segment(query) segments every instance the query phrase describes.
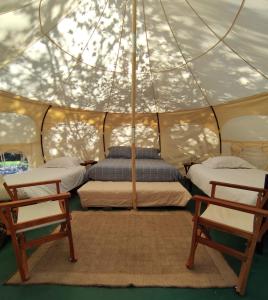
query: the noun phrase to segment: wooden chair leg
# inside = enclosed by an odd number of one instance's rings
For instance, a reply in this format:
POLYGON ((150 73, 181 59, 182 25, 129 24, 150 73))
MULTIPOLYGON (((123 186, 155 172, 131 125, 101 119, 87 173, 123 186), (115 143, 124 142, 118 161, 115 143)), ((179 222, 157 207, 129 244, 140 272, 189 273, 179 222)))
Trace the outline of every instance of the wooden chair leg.
POLYGON ((13 248, 14 250, 17 263, 17 264, 22 281, 27 281, 29 278, 27 273, 25 269, 24 268, 22 261, 21 253, 19 243, 17 239, 17 237, 15 233, 13 232, 11 232, 11 237, 13 248))
POLYGON ((194 259, 195 253, 198 243, 197 239, 198 231, 198 222, 195 218, 194 222, 191 245, 189 257, 187 261, 186 266, 188 269, 192 269, 194 264, 194 259))
POLYGON ((23 268, 26 280, 29 279, 29 273, 27 260, 27 256, 25 244, 26 240, 25 239, 25 235, 22 233, 21 232, 18 236, 18 241, 19 245, 20 253, 22 268, 23 268))
POLYGON ((254 254, 255 251, 256 241, 255 242, 251 242, 251 244, 248 249, 247 254, 247 259, 243 262, 242 263, 238 279, 238 283, 236 287, 236 291, 241 295, 244 295, 247 283, 250 270, 251 267, 254 254))
POLYGON ((193 224, 192 239, 190 253, 189 257, 186 264, 186 267, 190 269, 193 267, 194 263, 194 258, 196 249, 198 244, 198 239, 197 239, 199 224, 198 226, 199 220, 201 206, 201 202, 200 201, 196 201, 195 206, 195 211, 193 219, 193 224))
POLYGON ((267 238, 268 232, 268 219, 266 218, 261 227, 261 228, 258 240, 256 247, 256 249, 257 253, 262 254, 263 254, 264 242, 266 236, 267 238))
POLYGON ((262 218, 256 218, 255 216, 254 227, 254 232, 251 239, 248 240, 248 246, 245 253, 246 257, 246 259, 242 264, 238 280, 238 284, 237 285, 236 290, 240 295, 244 295, 248 279, 249 274, 251 267, 256 246, 258 239, 261 226, 262 222, 262 218))
POLYGON ((70 219, 67 219, 66 223, 66 227, 67 235, 69 242, 69 246, 70 256, 69 260, 72 262, 76 262, 77 260, 75 256, 74 249, 74 247, 72 233, 70 219))
POLYGON ((255 231, 252 236, 252 238, 248 240, 248 245, 247 249, 245 253, 246 255, 246 259, 242 264, 238 280, 238 284, 237 285, 236 290, 240 295, 244 295, 247 283, 250 270, 252 263, 255 250, 259 235, 259 233, 261 226, 262 222, 262 218, 255 218, 255 223, 254 225, 255 231))

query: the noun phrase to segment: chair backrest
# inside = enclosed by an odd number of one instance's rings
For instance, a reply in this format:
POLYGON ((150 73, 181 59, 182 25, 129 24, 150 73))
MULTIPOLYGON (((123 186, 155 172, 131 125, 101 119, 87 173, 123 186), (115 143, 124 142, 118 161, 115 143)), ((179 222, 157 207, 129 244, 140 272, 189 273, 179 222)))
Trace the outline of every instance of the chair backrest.
POLYGON ((62 194, 51 195, 40 197, 22 200, 6 202, 7 203, 0 203, 0 217, 6 226, 8 230, 15 232, 20 231, 24 231, 35 228, 40 227, 43 225, 57 223, 66 219, 69 214, 68 200, 71 194, 67 193, 60 193, 62 194), (46 202, 50 202, 53 201, 64 201, 65 210, 58 209, 55 214, 50 214, 37 218, 32 214, 30 214, 30 217, 26 219, 28 220, 17 223, 14 217, 14 209, 24 209, 27 207, 31 207, 32 210, 37 206, 46 202))
MULTIPOLYGON (((46 185, 55 184, 56 188, 56 193, 59 194, 60 192, 60 184, 61 180, 60 179, 56 179, 54 180, 42 181, 27 183, 18 184, 10 185, 5 182, 3 184, 5 188, 11 199, 12 200, 18 200, 18 190, 21 189, 29 187, 46 185)), ((26 196, 25 198, 27 198, 26 196)))
POLYGON ((241 267, 236 287, 236 291, 242 295, 244 294, 251 265, 257 241, 259 241, 268 229, 268 210, 263 208, 267 205, 268 191, 267 187, 268 181, 268 174, 265 178, 264 188, 259 188, 215 181, 211 181, 212 189, 211 197, 195 195, 192 199, 196 201, 192 240, 190 252, 188 260, 186 264, 187 268, 192 268, 194 264, 194 257, 198 242, 199 243, 210 247, 241 260, 241 267), (221 186, 255 192, 258 194, 256 205, 252 205, 216 198, 215 197, 216 186, 221 186), (212 228, 235 235, 242 237, 248 240, 245 251, 238 250, 212 239, 208 231, 212 228), (208 208, 200 215, 201 202, 209 204, 208 208), (201 232, 205 233, 202 236, 201 232))
POLYGON ((10 196, 11 201, 4 203, 0 205, 0 218, 2 219, 9 231, 17 232, 18 231, 25 231, 30 229, 44 226, 48 224, 56 223, 66 219, 67 214, 69 214, 69 205, 68 201, 70 197, 70 193, 60 193, 60 180, 51 180, 40 182, 31 183, 12 185, 8 185, 5 181, 4 186, 10 196), (34 197, 34 198, 18 200, 17 198, 18 194, 18 189, 26 187, 40 185, 45 184, 55 184, 57 193, 53 195, 49 195, 41 197, 34 197), (20 216, 20 211, 23 211, 27 216, 26 218, 22 218, 22 222, 15 222, 14 214, 16 217, 20 216), (40 214, 40 210, 45 210, 47 206, 47 215, 45 212, 40 214), (58 201, 60 203, 58 205, 54 202, 58 201), (18 209, 20 209, 18 214, 18 209))
POLYGON ((2 219, 6 226, 10 234, 18 266, 22 281, 29 279, 29 270, 27 264, 27 249, 41 245, 41 244, 63 238, 67 237, 69 241, 70 261, 75 262, 76 260, 74 253, 73 239, 72 237, 69 206, 70 193, 60 193, 60 180, 54 180, 52 181, 48 181, 31 183, 14 185, 8 185, 5 183, 4 185, 12 200, 1 204, 0 202, 0 219, 2 219), (56 183, 56 194, 19 200, 17 198, 17 189, 37 185, 56 183), (26 231, 50 225, 52 224, 60 224, 59 231, 50 233, 28 241, 25 234, 26 231), (17 217, 17 221, 14 217, 14 213, 17 217))

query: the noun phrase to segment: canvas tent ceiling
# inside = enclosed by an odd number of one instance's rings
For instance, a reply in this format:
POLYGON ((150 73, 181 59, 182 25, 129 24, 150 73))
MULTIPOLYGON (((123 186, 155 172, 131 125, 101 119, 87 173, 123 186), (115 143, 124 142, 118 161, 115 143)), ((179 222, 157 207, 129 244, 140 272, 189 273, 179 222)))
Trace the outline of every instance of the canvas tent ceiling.
MULTIPOLYGON (((268 6, 267 0, 137 0, 137 67, 136 138, 137 146, 160 146, 163 158, 179 167, 187 160, 203 159, 209 155, 218 154, 221 146, 224 153, 241 155, 252 159, 252 163, 262 167, 267 165, 268 151, 268 6), (220 143, 219 130, 223 138, 220 143)), ((32 165, 39 165, 46 158, 64 155, 76 155, 84 159, 102 159, 110 145, 126 145, 130 143, 131 131, 131 51, 132 47, 131 24, 131 0, 1 0, 0 5, 0 153, 7 151, 22 151, 32 165)))
MULTIPOLYGON (((213 106, 268 91, 268 6, 266 0, 216 0, 137 0, 137 6, 137 112, 161 112, 191 109, 213 106)), ((78 107, 95 111, 130 112, 131 62, 131 0, 37 0, 11 1, 0 2, 0 90, 33 99, 70 107, 78 107)))

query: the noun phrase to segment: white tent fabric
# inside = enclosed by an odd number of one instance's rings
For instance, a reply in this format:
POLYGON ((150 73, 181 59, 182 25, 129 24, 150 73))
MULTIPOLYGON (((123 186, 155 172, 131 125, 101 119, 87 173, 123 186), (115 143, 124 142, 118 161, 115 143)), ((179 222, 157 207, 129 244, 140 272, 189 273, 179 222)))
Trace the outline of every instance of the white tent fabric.
MULTIPOLYGON (((186 161, 201 161, 208 157, 222 153, 241 156, 259 168, 267 168, 268 142, 268 0, 137 0, 137 59, 136 146, 159 147, 162 158, 182 169, 186 161)), ((132 0, 1 0, 0 5, 0 152, 22 152, 32 166, 38 166, 46 159, 66 155, 78 156, 82 159, 103 159, 111 145, 130 145, 131 135, 131 104, 132 0)))
MULTIPOLYGON (((203 0, 137 0, 137 81, 137 112, 165 112, 214 106, 268 91, 268 5, 267 0, 203 0)), ((40 0, 9 1, 1 0, 0 7, 0 90, 48 103, 97 111, 119 112, 123 113, 130 112, 131 66, 131 0, 40 0)))

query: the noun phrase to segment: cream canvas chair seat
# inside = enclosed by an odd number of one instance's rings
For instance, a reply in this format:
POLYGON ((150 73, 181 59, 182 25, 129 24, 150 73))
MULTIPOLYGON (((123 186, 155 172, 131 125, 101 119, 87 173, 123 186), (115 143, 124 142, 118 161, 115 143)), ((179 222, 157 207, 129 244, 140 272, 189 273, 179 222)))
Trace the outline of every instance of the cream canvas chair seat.
MULTIPOLYGON (((58 201, 46 201, 48 202, 41 203, 25 206, 20 207, 18 211, 17 224, 21 223, 26 222, 32 221, 57 215, 62 214, 62 210, 58 201)), ((19 232, 23 232, 35 229, 42 227, 44 227, 44 224, 40 224, 40 225, 33 226, 28 228, 24 228, 20 230, 16 231, 19 233, 19 232)), ((61 223, 66 221, 66 217, 61 219, 45 223, 45 227, 53 224, 61 223)))
POLYGON ((194 196, 195 204, 195 211, 193 219, 193 232, 190 253, 186 266, 190 269, 194 267, 194 258, 196 249, 199 243, 210 247, 229 255, 233 256, 241 261, 241 266, 236 287, 236 291, 242 295, 245 293, 246 285, 253 257, 255 250, 256 244, 262 237, 268 228, 268 211, 264 208, 268 198, 268 189, 264 189, 227 183, 211 181, 212 187, 211 197, 201 196, 194 196), (223 186, 236 189, 242 189, 256 192, 258 194, 256 206, 254 206, 223 199, 215 198, 216 186, 223 186), (209 230, 214 229, 226 232, 233 235, 237 235, 247 240, 247 245, 245 251, 241 251, 222 244, 212 239, 209 230), (202 201, 208 205, 205 211, 201 215, 201 205, 202 201))
POLYGON ((26 249, 33 247, 38 246, 44 243, 67 237, 69 242, 70 261, 75 262, 76 260, 74 250, 70 218, 69 205, 68 201, 70 197, 70 193, 60 193, 60 180, 52 180, 41 182, 31 183, 8 186, 5 182, 4 185, 11 198, 11 201, 0 203, 0 218, 4 223, 11 238, 17 262, 18 267, 22 281, 29 279, 29 274, 27 262, 27 256, 26 249), (27 199, 18 200, 17 197, 19 188, 27 187, 37 185, 45 185, 47 184, 56 184, 56 194, 27 199), (52 224, 60 224, 60 228, 58 232, 54 232, 28 241, 24 233, 31 230, 51 225, 52 224))
POLYGON ((254 215, 249 213, 239 211, 224 207, 221 207, 216 205, 210 204, 208 207, 200 217, 207 220, 220 224, 245 231, 251 233, 253 232, 254 219, 254 215))

